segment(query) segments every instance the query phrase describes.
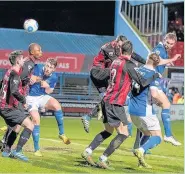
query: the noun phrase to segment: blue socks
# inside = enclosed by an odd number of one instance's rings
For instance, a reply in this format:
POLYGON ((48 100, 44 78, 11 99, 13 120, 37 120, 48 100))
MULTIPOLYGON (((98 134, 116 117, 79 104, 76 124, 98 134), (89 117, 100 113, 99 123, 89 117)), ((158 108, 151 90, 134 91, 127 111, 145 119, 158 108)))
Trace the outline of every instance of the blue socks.
POLYGON ((40 149, 39 145, 40 131, 40 125, 35 125, 33 130, 32 134, 34 145, 34 147, 35 151, 36 151, 40 149))
POLYGON ((57 110, 59 111, 55 111, 54 113, 58 126, 59 130, 59 134, 61 135, 64 134, 64 130, 63 121, 63 114, 62 110, 57 110))
POLYGON ((161 114, 163 125, 164 125, 165 135, 168 137, 172 136, 171 128, 170 113, 170 109, 163 109, 161 114))
POLYGON ((155 147, 156 146, 161 143, 161 138, 158 136, 151 136, 145 144, 141 146, 144 150, 145 152, 149 149, 151 149, 155 147))
POLYGON ((128 128, 129 136, 132 136, 132 122, 129 122, 128 124, 128 128))

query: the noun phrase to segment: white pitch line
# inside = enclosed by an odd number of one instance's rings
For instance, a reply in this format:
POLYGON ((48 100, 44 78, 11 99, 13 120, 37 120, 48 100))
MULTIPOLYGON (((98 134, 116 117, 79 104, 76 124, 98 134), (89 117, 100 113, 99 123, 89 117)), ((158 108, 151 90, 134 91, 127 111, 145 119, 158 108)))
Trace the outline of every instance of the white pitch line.
MULTIPOLYGON (((183 157, 182 159, 174 157, 170 157, 161 155, 155 155, 151 154, 149 155, 155 157, 159 158, 163 158, 173 160, 177 160, 184 161, 183 157)), ((61 142, 62 141, 53 139, 45 138, 39 138, 42 140, 54 142, 61 143, 61 142)), ((86 147, 88 146, 83 144, 77 143, 72 142, 71 144, 81 146, 86 147)), ((98 147, 98 149, 103 150, 104 150, 106 149, 102 147, 98 147)), ((124 151, 120 149, 116 150, 119 151, 124 152, 124 151)), ((125 149, 128 150, 130 149, 125 149)))

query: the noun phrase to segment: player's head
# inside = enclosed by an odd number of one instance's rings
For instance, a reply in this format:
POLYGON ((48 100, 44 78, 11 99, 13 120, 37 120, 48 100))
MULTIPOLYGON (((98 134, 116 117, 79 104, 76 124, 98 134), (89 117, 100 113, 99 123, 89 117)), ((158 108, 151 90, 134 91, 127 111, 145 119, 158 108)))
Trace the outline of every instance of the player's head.
POLYGON ((130 59, 133 52, 133 43, 132 45, 131 41, 127 41, 129 40, 125 41, 121 48, 121 54, 124 56, 126 56, 130 59))
POLYGON ((48 58, 45 64, 44 69, 44 75, 48 76, 54 72, 57 66, 57 59, 53 58, 48 58))
POLYGON ((177 41, 177 37, 175 33, 167 33, 165 36, 164 41, 163 42, 166 49, 166 50, 170 50, 176 43, 177 41))
POLYGON ((124 44, 125 40, 126 42, 127 40, 126 36, 120 35, 118 36, 117 36, 116 40, 118 47, 120 47, 124 44))
POLYGON ((12 66, 16 65, 20 65, 18 66, 22 67, 24 63, 23 51, 19 50, 18 50, 11 52, 9 55, 9 60, 12 66))
POLYGON ((29 46, 28 50, 30 55, 31 55, 36 59, 40 59, 42 56, 42 50, 40 45, 36 43, 31 43, 29 46))
POLYGON ((146 63, 148 65, 152 65, 155 69, 156 65, 157 67, 160 61, 160 58, 158 54, 154 53, 150 53, 148 56, 146 63))

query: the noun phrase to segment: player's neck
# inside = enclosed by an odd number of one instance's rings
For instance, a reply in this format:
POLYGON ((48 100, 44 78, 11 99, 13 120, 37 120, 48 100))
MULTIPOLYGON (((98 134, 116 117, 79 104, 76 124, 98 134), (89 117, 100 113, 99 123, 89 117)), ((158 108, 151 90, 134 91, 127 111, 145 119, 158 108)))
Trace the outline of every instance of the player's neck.
POLYGON ((15 65, 11 67, 13 68, 12 69, 18 73, 20 72, 21 68, 19 65, 15 65))

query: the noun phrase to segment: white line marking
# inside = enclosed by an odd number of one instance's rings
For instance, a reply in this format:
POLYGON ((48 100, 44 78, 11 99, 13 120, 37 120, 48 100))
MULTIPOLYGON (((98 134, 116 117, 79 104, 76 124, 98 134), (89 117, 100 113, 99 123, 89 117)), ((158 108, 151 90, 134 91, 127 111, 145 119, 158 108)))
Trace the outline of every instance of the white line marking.
MULTIPOLYGON (((159 158, 163 158, 173 160, 185 161, 184 160, 183 158, 171 157, 159 155, 156 155, 150 154, 150 156, 159 158)), ((61 140, 50 139, 46 138, 39 138, 42 140, 54 142, 61 143, 61 140)), ((71 144, 73 145, 84 146, 82 147, 86 147, 88 146, 83 144, 77 143, 72 142, 71 144)), ((104 150, 106 149, 102 147, 98 147, 98 149, 103 150, 104 150)), ((123 154, 124 151, 120 149, 117 149, 117 151, 121 151, 123 154)), ((127 150, 131 150, 129 149, 124 149, 127 150)))

